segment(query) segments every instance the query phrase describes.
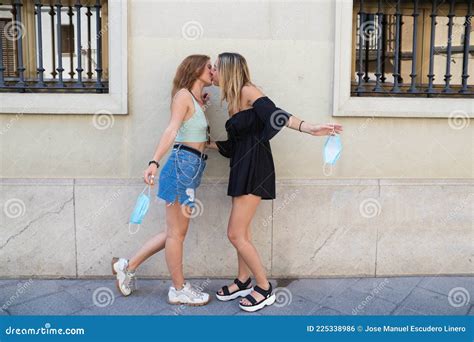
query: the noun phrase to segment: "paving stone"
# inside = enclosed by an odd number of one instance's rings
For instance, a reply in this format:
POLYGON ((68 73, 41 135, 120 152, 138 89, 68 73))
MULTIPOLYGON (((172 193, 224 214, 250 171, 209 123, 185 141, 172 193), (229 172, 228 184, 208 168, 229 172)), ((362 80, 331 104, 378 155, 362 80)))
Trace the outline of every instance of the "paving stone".
POLYGON ((311 312, 310 315, 319 316, 334 316, 343 315, 345 314, 341 312, 331 308, 325 307, 319 307, 319 308, 311 312))
POLYGON ((1 287, 0 296, 0 309, 4 304, 11 305, 15 305, 27 302, 33 299, 43 296, 63 291, 75 285, 78 285, 85 282, 84 280, 64 280, 66 279, 56 280, 30 279, 23 279, 21 280, 16 280, 0 281, 0 286, 5 285, 1 287))
POLYGON ((258 312, 244 312, 244 311, 239 309, 239 313, 238 311, 234 316, 261 316, 265 315, 265 312, 260 311, 258 312))
MULTIPOLYGON (((465 296, 465 298, 469 298, 471 304, 474 304, 474 277, 462 276, 464 277, 427 277, 422 279, 418 287, 442 294, 449 295, 450 291, 453 291, 452 294, 456 298, 456 291, 460 295, 465 296), (464 292, 462 295, 460 291, 464 292)), ((459 298, 459 300, 463 300, 463 298, 459 298)))
POLYGON ((0 305, 0 315, 165 315, 302 315, 474 315, 471 292, 468 292, 471 301, 460 307, 449 304, 448 293, 457 286, 471 291, 472 277, 444 277, 347 278, 327 279, 271 279, 277 299, 275 304, 255 313, 244 313, 238 306, 238 299, 227 302, 220 302, 215 297, 215 293, 221 286, 232 283, 232 279, 191 279, 192 284, 201 287, 212 296, 209 304, 200 307, 176 306, 167 303, 167 295, 171 280, 137 279, 138 290, 126 298, 117 291, 114 278, 105 279, 49 280, 32 279, 30 286, 23 286, 30 280, 20 280, 10 279, 0 280, 0 304, 8 304, 3 311, 0 305), (25 291, 17 296, 16 290, 23 287, 25 291))
POLYGON ((370 294, 376 297, 384 299, 393 303, 400 303, 420 281, 420 277, 387 277, 385 278, 360 278, 351 288, 360 292, 370 294))
MULTIPOLYGON (((314 303, 320 303, 325 300, 329 296, 335 296, 346 290, 351 286, 358 281, 359 278, 344 278, 340 279, 301 279, 293 281, 286 286, 285 286, 293 295, 297 295, 314 303)), ((279 287, 286 284, 278 284, 279 287)))
POLYGON ((320 307, 318 304, 308 300, 308 299, 298 296, 293 295, 292 297, 283 296, 283 293, 279 296, 277 291, 277 298, 276 303, 271 306, 265 308, 262 312, 265 315, 309 315, 309 313, 320 307))
POLYGON ((69 315, 79 309, 82 305, 76 299, 69 294, 63 291, 36 298, 24 303, 10 306, 8 309, 11 315, 69 315))
POLYGON ((348 288, 339 294, 332 294, 320 303, 321 306, 335 309, 348 315, 381 315, 385 314, 396 307, 396 304, 387 301, 371 295, 348 288))
POLYGON ((421 288, 416 287, 410 294, 393 312, 395 314, 400 314, 400 311, 404 312, 408 309, 418 314, 429 315, 466 315, 470 306, 467 305, 459 307, 455 307, 450 304, 446 295, 443 295, 421 288))

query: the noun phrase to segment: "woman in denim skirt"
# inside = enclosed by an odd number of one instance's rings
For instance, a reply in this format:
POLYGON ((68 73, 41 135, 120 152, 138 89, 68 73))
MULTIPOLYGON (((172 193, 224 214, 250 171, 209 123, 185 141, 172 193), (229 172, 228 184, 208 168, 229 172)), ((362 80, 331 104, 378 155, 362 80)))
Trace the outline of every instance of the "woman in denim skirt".
POLYGON ((208 141, 209 127, 203 108, 207 100, 207 94, 203 94, 203 88, 212 85, 211 63, 209 57, 204 55, 191 55, 184 59, 177 70, 173 83, 170 121, 160 140, 153 157, 144 173, 144 181, 152 187, 159 166, 159 162, 173 145, 171 153, 161 171, 159 178, 159 187, 157 196, 166 202, 166 230, 153 237, 129 260, 125 258, 113 258, 112 263, 113 272, 117 278, 117 286, 120 292, 127 297, 135 290, 135 272, 139 265, 153 255, 165 248, 166 261, 172 280, 172 285, 169 289, 168 300, 170 304, 204 305, 209 302, 209 295, 184 280, 182 261, 183 257, 183 244, 196 202, 196 190, 199 186, 206 163, 207 156, 203 152, 208 141))

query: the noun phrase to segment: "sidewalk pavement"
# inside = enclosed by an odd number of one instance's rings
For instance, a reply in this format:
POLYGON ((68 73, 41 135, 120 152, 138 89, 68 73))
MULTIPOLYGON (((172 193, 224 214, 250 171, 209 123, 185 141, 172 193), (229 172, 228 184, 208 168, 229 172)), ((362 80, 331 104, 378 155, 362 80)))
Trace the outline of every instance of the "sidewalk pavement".
POLYGON ((116 288, 114 279, 80 279, 66 280, 16 279, 0 280, 0 315, 474 315, 474 277, 462 276, 441 276, 435 277, 347 278, 329 279, 271 279, 277 298, 276 304, 252 314, 242 312, 238 307, 238 301, 219 302, 213 294, 223 285, 231 283, 230 279, 193 279, 192 283, 211 293, 211 300, 208 305, 200 307, 169 305, 166 300, 170 280, 137 279, 137 291, 128 297, 121 296, 116 288))

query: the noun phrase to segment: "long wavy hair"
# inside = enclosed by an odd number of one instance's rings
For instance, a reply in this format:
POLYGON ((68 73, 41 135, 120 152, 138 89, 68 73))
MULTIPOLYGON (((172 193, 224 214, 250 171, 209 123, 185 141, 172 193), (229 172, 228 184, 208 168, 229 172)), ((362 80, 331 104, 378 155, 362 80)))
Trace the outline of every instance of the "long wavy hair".
POLYGON ((246 60, 241 54, 225 52, 218 55, 219 61, 218 65, 220 90, 221 94, 221 101, 226 101, 230 112, 234 113, 240 110, 240 99, 243 86, 252 84, 249 69, 246 60))
POLYGON ((190 55, 184 59, 178 67, 173 81, 172 86, 171 97, 172 101, 175 95, 180 89, 185 88, 191 91, 191 87, 203 72, 207 64, 211 57, 204 55, 190 55))

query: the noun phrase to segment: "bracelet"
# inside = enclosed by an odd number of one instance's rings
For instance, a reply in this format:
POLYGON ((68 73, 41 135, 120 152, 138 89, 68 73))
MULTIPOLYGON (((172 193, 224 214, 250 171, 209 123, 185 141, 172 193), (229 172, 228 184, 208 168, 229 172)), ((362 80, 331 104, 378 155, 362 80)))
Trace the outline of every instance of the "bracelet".
POLYGON ((160 166, 158 162, 154 160, 152 160, 148 163, 149 167, 151 164, 155 164, 157 167, 158 169, 159 167, 160 166))
POLYGON ((299 130, 301 132, 302 132, 301 130, 302 122, 303 124, 304 120, 302 120, 299 125, 298 131, 299 130))

